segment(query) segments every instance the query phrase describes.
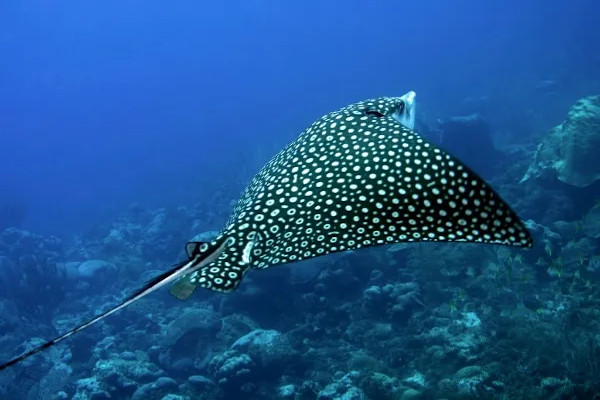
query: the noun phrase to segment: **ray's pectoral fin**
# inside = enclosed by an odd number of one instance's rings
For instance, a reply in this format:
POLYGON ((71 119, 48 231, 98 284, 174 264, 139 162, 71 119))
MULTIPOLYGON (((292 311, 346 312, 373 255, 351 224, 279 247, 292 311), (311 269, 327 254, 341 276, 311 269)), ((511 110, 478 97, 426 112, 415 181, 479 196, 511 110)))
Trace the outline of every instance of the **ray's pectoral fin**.
POLYGON ((192 274, 191 275, 190 281, 192 285, 198 286, 218 292, 227 293, 235 291, 241 282, 244 275, 248 269, 248 266, 225 267, 226 266, 216 266, 204 268, 192 274))

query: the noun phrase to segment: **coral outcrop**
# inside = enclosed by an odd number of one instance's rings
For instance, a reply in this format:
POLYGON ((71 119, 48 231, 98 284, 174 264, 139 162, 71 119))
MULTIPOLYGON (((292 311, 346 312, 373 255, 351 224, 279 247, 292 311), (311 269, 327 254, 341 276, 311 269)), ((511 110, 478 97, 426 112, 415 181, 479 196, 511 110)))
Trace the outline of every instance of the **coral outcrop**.
POLYGON ((563 182, 576 187, 587 187, 600 179, 600 124, 600 96, 591 96, 579 100, 571 107, 564 122, 549 131, 538 145, 533 161, 530 166, 522 181, 534 178, 546 177, 555 178, 563 182))

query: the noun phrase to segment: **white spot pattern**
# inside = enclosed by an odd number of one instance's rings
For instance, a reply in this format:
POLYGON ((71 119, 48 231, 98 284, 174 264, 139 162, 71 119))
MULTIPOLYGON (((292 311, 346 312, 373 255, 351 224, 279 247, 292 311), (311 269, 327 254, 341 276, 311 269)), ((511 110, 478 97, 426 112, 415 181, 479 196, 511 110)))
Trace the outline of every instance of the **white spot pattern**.
POLYGON ((253 179, 239 201, 227 225, 205 251, 209 251, 227 238, 235 240, 218 260, 193 274, 190 281, 194 284, 218 291, 231 291, 237 287, 248 267, 261 268, 314 257, 337 251, 407 241, 471 241, 530 247, 533 239, 515 214, 486 183, 456 159, 397 122, 391 115, 402 106, 400 97, 370 100, 354 104, 320 118, 270 161, 253 179), (249 241, 253 241, 252 254, 244 252, 249 241), (266 224, 258 224, 269 217, 266 224))

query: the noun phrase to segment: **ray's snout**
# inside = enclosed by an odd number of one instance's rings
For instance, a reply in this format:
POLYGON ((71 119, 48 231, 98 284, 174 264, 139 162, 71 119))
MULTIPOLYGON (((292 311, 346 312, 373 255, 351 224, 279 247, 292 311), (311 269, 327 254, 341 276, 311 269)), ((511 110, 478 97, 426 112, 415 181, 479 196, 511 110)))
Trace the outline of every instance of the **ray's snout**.
POLYGON ((414 130, 415 123, 416 93, 415 91, 410 91, 399 98, 400 100, 398 110, 392 116, 401 124, 412 130, 414 130))

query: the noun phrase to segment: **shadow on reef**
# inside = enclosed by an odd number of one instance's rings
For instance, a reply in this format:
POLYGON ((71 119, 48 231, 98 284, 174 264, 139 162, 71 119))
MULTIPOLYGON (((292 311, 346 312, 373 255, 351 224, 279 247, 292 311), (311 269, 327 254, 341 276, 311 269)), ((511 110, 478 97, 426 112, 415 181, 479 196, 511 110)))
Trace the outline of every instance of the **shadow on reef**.
POLYGON ((437 129, 439 140, 439 145, 461 160, 483 177, 488 178, 492 176, 503 169, 503 165, 507 162, 503 154, 495 148, 492 137, 491 131, 489 125, 483 117, 477 114, 473 114, 466 116, 458 116, 445 119, 439 120, 437 129))

